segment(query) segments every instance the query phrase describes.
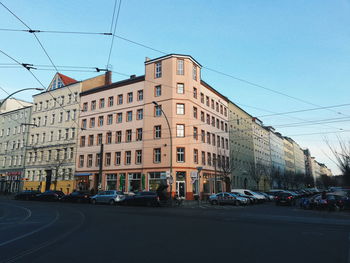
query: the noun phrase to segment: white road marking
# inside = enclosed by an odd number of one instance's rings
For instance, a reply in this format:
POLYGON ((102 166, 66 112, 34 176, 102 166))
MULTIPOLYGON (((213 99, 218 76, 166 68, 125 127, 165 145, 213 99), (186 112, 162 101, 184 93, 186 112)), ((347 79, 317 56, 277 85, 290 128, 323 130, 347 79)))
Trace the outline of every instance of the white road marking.
POLYGON ((5 241, 1 243, 0 242, 0 247, 4 246, 5 245, 9 244, 15 241, 19 240, 36 233, 51 226, 52 225, 57 221, 59 217, 59 214, 56 210, 56 217, 49 223, 43 226, 32 231, 28 232, 25 234, 19 236, 15 238, 5 241))

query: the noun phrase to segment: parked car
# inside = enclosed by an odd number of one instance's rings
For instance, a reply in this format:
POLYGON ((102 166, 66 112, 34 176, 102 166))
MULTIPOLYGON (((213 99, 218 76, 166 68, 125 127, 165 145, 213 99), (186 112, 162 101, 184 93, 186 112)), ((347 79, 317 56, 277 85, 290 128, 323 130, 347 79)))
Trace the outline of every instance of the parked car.
POLYGON ((125 198, 118 203, 121 205, 125 205, 144 206, 160 206, 160 201, 159 197, 156 192, 146 191, 141 191, 143 192, 138 192, 132 195, 129 195, 125 196, 125 198))
POLYGON ((36 190, 26 190, 24 191, 19 193, 14 196, 14 199, 17 200, 35 200, 37 195, 40 194, 41 194, 41 192, 36 190))
POLYGON ((345 197, 339 195, 331 194, 327 194, 324 199, 322 196, 321 196, 315 200, 316 202, 316 207, 319 209, 326 209, 330 211, 334 211, 333 210, 337 211, 345 209, 344 208, 345 202, 345 197))
POLYGON ((61 191, 52 190, 48 190, 44 192, 40 194, 39 193, 36 197, 36 200, 43 201, 59 201, 66 195, 61 191))
POLYGON ((235 192, 243 194, 248 196, 252 196, 256 198, 259 204, 260 203, 261 203, 265 201, 266 200, 265 196, 261 195, 262 194, 258 194, 250 190, 246 189, 232 189, 231 192, 235 193, 235 192))
POLYGON ((274 196, 272 195, 267 194, 269 193, 261 192, 256 192, 258 193, 265 196, 266 200, 269 201, 274 201, 274 196))
POLYGON ((88 192, 82 191, 75 191, 68 195, 65 195, 61 200, 61 201, 66 202, 71 202, 86 203, 90 202, 90 194, 88 192))
POLYGON ((99 192, 95 195, 91 197, 91 202, 92 204, 103 203, 114 205, 124 200, 125 198, 125 194, 124 196, 123 192, 115 190, 108 190, 106 191, 101 191, 99 192))
POLYGON ((232 194, 234 194, 240 197, 248 199, 247 200, 247 204, 251 204, 250 205, 254 204, 258 202, 258 199, 256 197, 252 196, 250 196, 236 192, 232 192, 232 194))
POLYGON ((312 209, 316 208, 317 204, 317 200, 321 197, 321 194, 318 194, 314 195, 310 197, 306 197, 301 199, 300 203, 300 207, 306 209, 312 209))
POLYGON ((275 201, 276 205, 294 205, 296 204, 295 197, 290 193, 286 192, 282 192, 277 195, 276 194, 275 201))
POLYGON ((229 204, 234 205, 242 205, 247 203, 247 199, 244 198, 239 196, 232 193, 222 192, 223 193, 214 194, 210 196, 209 197, 209 202, 213 205, 229 204))

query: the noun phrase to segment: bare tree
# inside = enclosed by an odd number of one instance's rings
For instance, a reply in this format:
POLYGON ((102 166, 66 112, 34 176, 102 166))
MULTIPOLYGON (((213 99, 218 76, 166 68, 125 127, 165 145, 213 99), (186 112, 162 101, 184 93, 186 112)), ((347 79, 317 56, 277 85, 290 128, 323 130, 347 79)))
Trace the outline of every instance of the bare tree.
POLYGON ((256 184, 256 188, 258 191, 260 187, 259 186, 260 183, 262 178, 267 175, 267 173, 268 167, 260 162, 258 161, 257 163, 251 162, 249 163, 248 168, 250 175, 252 179, 255 183, 256 184))
POLYGON ((332 153, 335 159, 335 162, 342 174, 343 180, 343 185, 346 186, 350 186, 350 140, 346 141, 338 137, 338 145, 337 147, 330 144, 330 143, 326 138, 325 141, 328 147, 332 153))

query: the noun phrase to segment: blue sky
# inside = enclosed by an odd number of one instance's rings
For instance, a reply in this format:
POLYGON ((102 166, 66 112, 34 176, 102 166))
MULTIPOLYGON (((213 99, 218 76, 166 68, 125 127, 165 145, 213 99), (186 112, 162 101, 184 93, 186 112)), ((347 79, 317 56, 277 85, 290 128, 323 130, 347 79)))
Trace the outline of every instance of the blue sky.
MULTIPOLYGON (((304 1, 248 0, 216 1, 124 0, 121 5, 120 15, 116 34, 169 53, 190 54, 203 65, 322 106, 338 105, 350 102, 350 93, 348 89, 350 82, 350 26, 350 0, 312 0, 304 1)), ((1 1, 33 29, 73 31, 106 32, 110 30, 114 0, 106 0, 94 1, 90 0, 60 1, 34 0, 4 0, 1 1)), ((53 34, 39 33, 38 36, 56 65, 106 67, 111 36, 53 34)), ((316 107, 238 81, 228 77, 203 69, 202 78, 253 115, 259 116, 273 112, 283 112, 316 107)), ((261 118, 265 125, 274 125, 283 135, 292 135, 350 130, 349 119, 325 125, 313 125, 294 127, 277 127, 281 125, 310 120, 330 119, 350 116, 350 106, 335 109, 338 113, 327 110, 314 111, 295 114, 261 118)), ((0 31, 0 48, 21 62, 26 63, 50 65, 49 61, 32 35, 28 33, 0 31)), ((144 63, 145 57, 155 58, 162 54, 132 44, 116 38, 110 62, 114 71, 140 75, 144 73, 144 63)), ((3 68, 0 64, 0 86, 10 92, 26 87, 38 87, 38 84, 25 69, 3 68)), ((325 135, 308 135, 306 136, 291 136, 303 147, 309 147, 313 155, 321 162, 325 163, 337 173, 335 166, 329 158, 330 154, 324 142, 325 135)), ((0 6, 0 28, 26 29, 20 22, 0 6)), ((62 71, 62 73, 79 80, 95 76, 93 72, 70 72, 62 71)), ((49 83, 55 71, 39 71, 34 72, 45 85, 49 83)), ((349 131, 336 134, 327 134, 329 142, 336 143, 336 135, 348 140, 350 136, 349 131)), ((26 100, 31 100, 31 91, 16 96, 26 100)), ((13 63, 9 59, 0 54, 0 63, 13 63)), ((125 77, 114 74, 113 80, 117 81, 125 77)), ((0 97, 7 95, 0 90, 0 97)))

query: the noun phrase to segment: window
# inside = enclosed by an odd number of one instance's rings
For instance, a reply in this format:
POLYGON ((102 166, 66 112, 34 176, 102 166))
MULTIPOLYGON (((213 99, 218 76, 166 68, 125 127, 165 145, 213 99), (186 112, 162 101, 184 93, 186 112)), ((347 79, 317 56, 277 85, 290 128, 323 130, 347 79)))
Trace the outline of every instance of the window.
POLYGON ((112 133, 111 132, 107 132, 106 135, 106 144, 111 144, 112 142, 112 133))
POLYGON ((201 140, 204 144, 205 142, 205 131, 203 130, 201 130, 201 140))
POLYGON ((176 105, 177 109, 176 107, 177 113, 179 115, 184 115, 185 113, 185 104, 183 104, 177 103, 176 105))
POLYGON ((211 144, 211 136, 210 132, 207 132, 207 143, 210 144, 211 144))
POLYGON ((115 165, 120 165, 121 163, 121 152, 116 152, 115 155, 115 165))
POLYGON ((215 126, 215 118, 216 117, 212 116, 211 120, 211 124, 214 128, 215 126))
POLYGON ((133 121, 132 120, 132 111, 128 111, 127 114, 127 122, 133 121))
POLYGON ((184 84, 182 83, 177 83, 177 93, 180 94, 184 94, 184 84))
POLYGON ((100 159, 100 155, 98 152, 96 155, 95 166, 99 166, 100 165, 101 157, 100 159))
POLYGON ((162 64, 161 62, 157 62, 156 64, 155 62, 155 78, 161 78, 162 76, 162 64))
POLYGON ((184 60, 182 59, 177 59, 177 75, 184 75, 184 60))
POLYGON ((59 118, 59 122, 60 124, 63 120, 63 112, 60 112, 59 118))
POLYGON ((101 145, 102 143, 102 133, 98 133, 100 134, 97 134, 97 145, 101 145))
POLYGON ((161 96, 162 92, 161 91, 161 85, 157 85, 159 86, 155 86, 154 91, 155 97, 157 97, 161 96))
POLYGON ((103 98, 101 98, 99 102, 99 108, 104 108, 105 106, 105 99, 103 98))
POLYGON ((206 116, 206 121, 209 126, 210 124, 210 116, 208 113, 206 116))
POLYGON ((224 115, 227 116, 227 108, 225 106, 224 111, 224 115))
POLYGON ((219 104, 220 103, 216 102, 216 111, 219 112, 219 104))
POLYGON ((204 118, 205 115, 203 111, 201 111, 201 121, 204 122, 205 122, 205 116, 204 118))
POLYGON ((137 95, 137 99, 138 101, 142 101, 143 99, 143 90, 138 90, 137 95))
POLYGON ((113 116, 114 115, 110 114, 108 115, 107 116, 107 125, 112 125, 113 121, 113 116))
POLYGON ((158 126, 154 126, 154 138, 157 139, 161 138, 161 125, 156 125, 158 126))
POLYGON ((214 147, 216 144, 216 138, 215 134, 212 134, 212 143, 214 147))
POLYGON ((155 117, 158 117, 162 115, 162 108, 161 107, 163 106, 159 105, 158 106, 154 106, 155 117))
POLYGON ((194 149, 193 156, 194 163, 198 164, 198 150, 196 149, 194 149))
POLYGON ((112 107, 114 103, 114 97, 112 96, 111 95, 108 99, 108 107, 112 107))
POLYGON ((202 93, 200 93, 201 101, 201 103, 204 103, 204 94, 202 93))
POLYGON ((92 154, 88 154, 87 163, 87 167, 92 167, 92 158, 93 158, 92 154))
POLYGON ((197 99, 197 88, 195 87, 193 87, 193 98, 197 99))
POLYGON ((228 148, 228 139, 225 139, 225 146, 227 150, 228 148))
POLYGON ((99 127, 103 126, 104 118, 104 116, 99 116, 98 119, 98 125, 99 127))
POLYGON ((210 99, 209 101, 209 96, 206 96, 206 106, 210 107, 209 106, 211 105, 209 103, 210 99))
POLYGON ((91 103, 91 109, 92 111, 96 109, 96 100, 93 100, 91 103))
POLYGON ((96 127, 95 126, 95 118, 90 118, 90 128, 96 127))
POLYGON ((119 94, 118 97, 117 105, 118 104, 119 105, 123 104, 123 94, 119 94))
POLYGON ((217 136, 217 146, 220 147, 220 136, 217 136))
POLYGON ((154 163, 160 163, 161 161, 161 148, 155 148, 154 151, 154 163))
POLYGON ((79 158, 79 167, 83 167, 84 165, 84 155, 80 155, 79 158))
POLYGON ((176 127, 177 137, 185 137, 185 126, 182 124, 177 124, 176 127))
POLYGON ((206 165, 206 154, 203 150, 201 153, 202 163, 202 165, 206 165))
POLYGON ((111 153, 106 153, 105 156, 105 164, 106 166, 110 166, 111 164, 111 153))
POLYGON ((214 99, 211 99, 211 107, 213 110, 215 106, 214 103, 214 99))
POLYGON ((131 142, 132 138, 132 130, 126 130, 126 142, 131 142))
POLYGON ((142 162, 142 150, 136 150, 136 154, 135 163, 137 164, 141 164, 142 162))
POLYGON ((220 113, 223 114, 223 107, 224 106, 220 105, 220 113))
POLYGON ((89 135, 88 147, 89 146, 93 146, 94 139, 94 135, 89 135))
POLYGON ((122 123, 122 113, 117 113, 117 123, 122 123))
POLYGON ((198 140, 198 128, 197 127, 193 127, 193 138, 196 140, 198 140))
POLYGON ((116 143, 121 143, 122 139, 122 131, 116 131, 116 143))
POLYGON ((198 116, 197 107, 193 107, 193 116, 196 120, 198 116))
POLYGON ((228 132, 228 126, 226 122, 225 125, 225 132, 228 132))
POLYGON ((185 162, 185 148, 183 147, 178 147, 177 150, 177 162, 185 162))
MULTIPOLYGON (((75 120, 76 118, 76 109, 73 109, 73 114, 72 119, 75 120)), ((46 116, 45 115, 45 117, 46 117, 46 116)))
POLYGON ((75 137, 75 128, 72 128, 71 131, 71 139, 74 139, 75 137))
POLYGON ((125 154, 125 163, 126 165, 130 165, 131 163, 131 151, 126 151, 125 154))
POLYGON ((138 109, 137 112, 137 120, 142 120, 143 118, 143 109, 138 109))
POLYGON ((67 129, 69 128, 65 129, 65 140, 68 140, 69 138, 69 129, 67 129))
POLYGON ((219 130, 220 126, 220 122, 219 119, 216 119, 216 126, 219 130))
POLYGON ((207 161, 209 166, 211 166, 212 162, 211 161, 211 153, 208 152, 207 155, 207 161))
POLYGON ((84 119, 82 121, 81 127, 82 125, 82 129, 86 129, 87 125, 87 121, 88 120, 84 119))
POLYGON ((127 95, 127 99, 128 103, 132 103, 133 101, 133 92, 129 92, 127 95))
POLYGON ((193 80, 197 80, 197 67, 198 66, 194 65, 193 66, 192 74, 193 80))
POLYGON ((142 128, 138 128, 136 131, 136 141, 142 141, 143 135, 143 129, 142 128))
POLYGON ((221 121, 221 130, 224 131, 224 123, 225 122, 221 121))
POLYGON ((88 103, 86 102, 84 103, 83 104, 83 110, 81 111, 86 112, 88 109, 88 103))

